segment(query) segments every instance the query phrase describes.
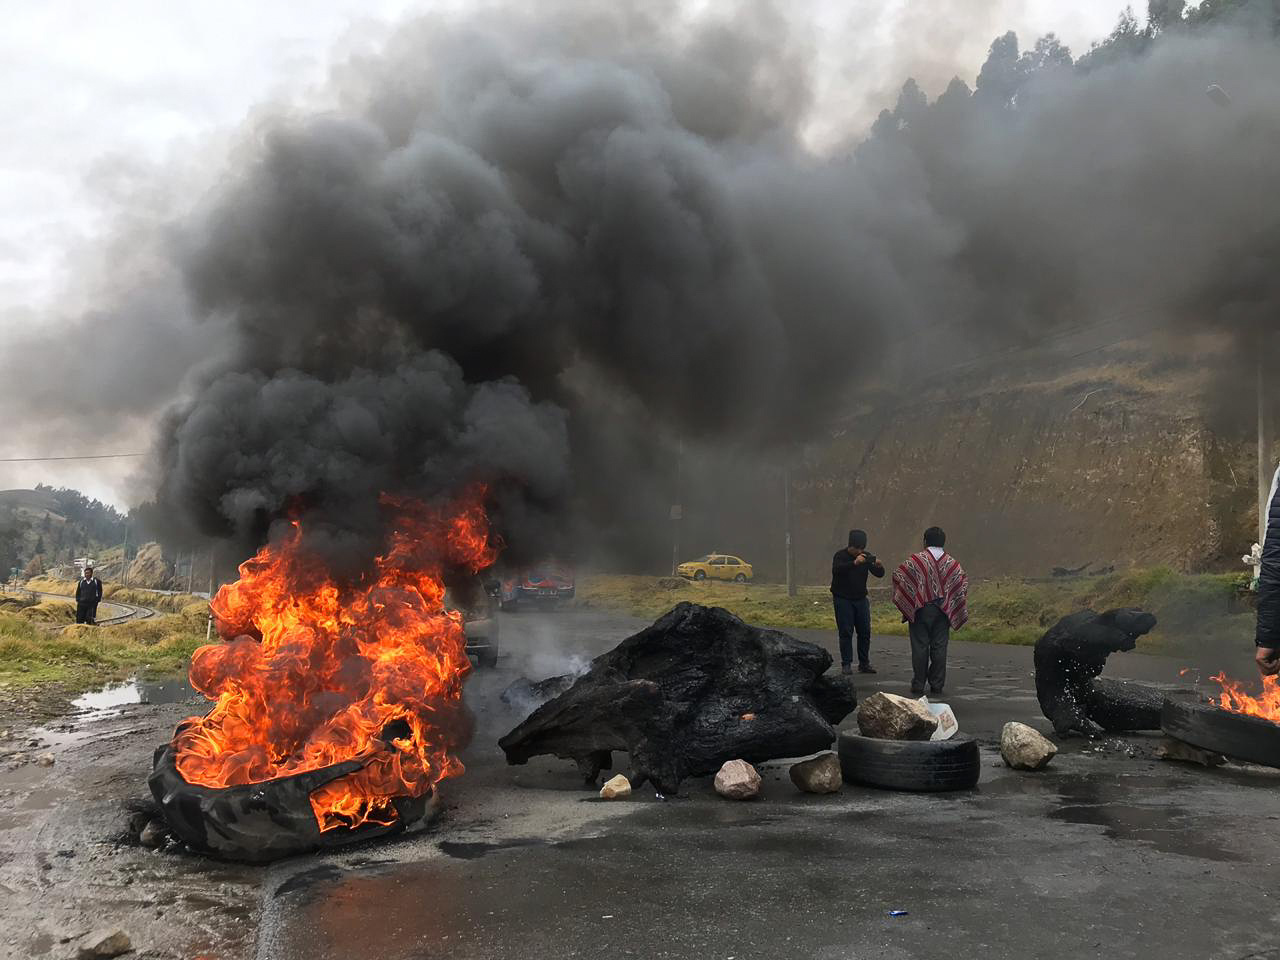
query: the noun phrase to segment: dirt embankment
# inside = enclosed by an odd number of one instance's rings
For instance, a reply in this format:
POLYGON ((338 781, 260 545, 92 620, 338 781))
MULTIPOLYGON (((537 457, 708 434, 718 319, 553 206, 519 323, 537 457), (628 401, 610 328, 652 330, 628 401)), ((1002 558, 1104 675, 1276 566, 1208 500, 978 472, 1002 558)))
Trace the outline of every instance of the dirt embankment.
POLYGON ((795 531, 798 569, 803 580, 821 581, 831 556, 853 526, 870 530, 876 553, 895 562, 917 548, 926 525, 944 526, 951 546, 973 575, 1048 577, 1055 567, 1099 571, 1164 565, 1185 572, 1240 569, 1239 557, 1255 539, 1256 448, 1242 422, 1212 423, 1194 370, 1159 379, 1121 367, 1082 371, 1045 381, 984 385, 961 395, 926 389, 913 403, 884 411, 869 409, 849 418, 808 469, 797 474, 795 531))

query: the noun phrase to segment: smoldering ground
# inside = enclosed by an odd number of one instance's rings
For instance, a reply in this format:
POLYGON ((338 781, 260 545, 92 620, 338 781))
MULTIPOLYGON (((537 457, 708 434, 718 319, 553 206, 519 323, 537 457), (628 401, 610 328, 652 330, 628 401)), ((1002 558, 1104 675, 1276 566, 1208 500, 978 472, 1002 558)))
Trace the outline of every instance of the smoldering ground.
MULTIPOLYGON (((805 32, 768 3, 679 17, 675 7, 575 4, 548 10, 496 9, 460 19, 427 17, 403 25, 377 54, 352 57, 333 72, 329 111, 275 111, 246 131, 216 188, 163 230, 161 251, 188 304, 173 308, 174 330, 189 316, 207 347, 197 368, 166 337, 137 335, 150 327, 121 300, 98 305, 114 336, 136 344, 136 364, 150 371, 187 370, 186 395, 163 418, 153 480, 163 507, 208 534, 255 542, 284 511, 302 509, 346 553, 374 525, 378 492, 436 496, 476 478, 494 485, 497 525, 515 553, 546 549, 572 513, 581 538, 608 524, 619 543, 645 538, 671 473, 665 455, 677 437, 731 446, 763 456, 813 435, 864 385, 903 382, 941 357, 1042 338, 1063 324, 1135 309, 1164 332, 1215 325, 1255 338, 1278 298, 1270 263, 1280 234, 1271 185, 1280 137, 1280 62, 1270 32, 1230 23, 1166 24, 1143 44, 1114 45, 1080 63, 1050 38, 1022 52, 1013 36, 997 39, 972 88, 957 79, 940 95, 909 83, 867 137, 816 155, 802 137, 814 101, 805 32), (1210 82, 1232 92, 1227 107, 1204 96, 1210 82)), ((5 391, 30 397, 31 372, 6 363, 5 391)))

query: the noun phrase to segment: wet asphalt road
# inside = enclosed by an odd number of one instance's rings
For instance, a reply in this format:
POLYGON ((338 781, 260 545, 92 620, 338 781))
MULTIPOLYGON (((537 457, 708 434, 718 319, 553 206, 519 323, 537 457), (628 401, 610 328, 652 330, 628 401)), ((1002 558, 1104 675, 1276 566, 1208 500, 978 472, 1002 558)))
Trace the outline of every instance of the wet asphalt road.
MULTIPOLYGON (((494 741, 517 721, 496 695, 516 675, 544 676, 565 670, 567 657, 599 654, 641 623, 592 611, 504 616, 503 639, 508 653, 497 671, 472 678, 467 693, 481 724, 463 777, 442 787, 443 812, 433 826, 413 836, 328 856, 280 863, 265 872, 257 950, 258 960, 542 958, 625 956, 655 958, 1048 958, 1107 957, 1280 958, 1280 772, 1232 766, 1215 772, 1154 760, 1154 736, 1069 744, 1043 774, 1019 774, 1003 767, 993 746, 1003 722, 1014 718, 1047 729, 1034 701, 1030 649, 953 643, 947 694, 964 731, 985 740, 983 782, 969 795, 919 796, 848 787, 834 798, 799 795, 786 777, 787 763, 765 765, 765 796, 751 803, 730 803, 715 797, 707 780, 688 782, 685 796, 662 803, 646 788, 624 802, 604 803, 582 789, 571 764, 546 758, 516 768, 506 766, 494 741)), ((909 671, 904 638, 876 639, 874 654, 881 674, 857 679, 861 696, 878 688, 905 693, 909 671)), ((1175 660, 1118 654, 1107 674, 1183 687, 1175 660)), ((1221 651, 1203 665, 1247 675, 1249 651, 1221 651)), ((829 633, 796 631, 834 650, 829 633)))

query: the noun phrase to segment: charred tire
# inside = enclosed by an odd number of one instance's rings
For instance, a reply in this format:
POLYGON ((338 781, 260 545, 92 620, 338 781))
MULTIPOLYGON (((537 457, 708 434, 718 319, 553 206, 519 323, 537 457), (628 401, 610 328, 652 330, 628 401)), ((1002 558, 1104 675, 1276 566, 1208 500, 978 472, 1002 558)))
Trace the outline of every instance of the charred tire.
POLYGON ((706 579, 707 573, 703 570, 697 570, 694 575, 694 579, 698 581, 702 581, 706 579))
POLYGON ((734 581, 738 583, 747 583, 747 578, 745 574, 740 573, 734 577, 734 581))
POLYGON ((871 738, 848 732, 839 734, 838 750, 843 778, 847 782, 885 789, 926 792, 938 792, 968 790, 976 786, 982 771, 978 743, 970 738, 958 737, 941 741, 895 741, 871 738))
POLYGON ((496 651, 490 650, 477 651, 476 657, 478 666, 485 669, 492 669, 496 667, 498 662, 498 655, 496 651))
POLYGON ((1219 708, 1215 705, 1189 697, 1165 698, 1161 716, 1161 728, 1166 735, 1199 748, 1253 763, 1280 768, 1280 725, 1255 717, 1233 713, 1219 708))

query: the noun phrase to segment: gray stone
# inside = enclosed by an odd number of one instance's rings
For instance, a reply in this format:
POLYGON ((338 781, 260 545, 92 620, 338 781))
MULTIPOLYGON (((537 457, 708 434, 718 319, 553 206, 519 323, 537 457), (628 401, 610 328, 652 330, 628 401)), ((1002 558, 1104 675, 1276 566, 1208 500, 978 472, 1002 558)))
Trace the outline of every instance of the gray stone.
POLYGON ((938 722, 925 705, 917 700, 878 691, 862 702, 857 709, 859 730, 863 736, 881 739, 921 741, 929 739, 937 728, 938 722))
POLYGON ((107 960, 132 951, 132 944, 130 938, 124 931, 118 929, 113 931, 105 930, 95 931, 84 938, 78 947, 77 960, 107 960))
POLYGON ((602 799, 610 800, 628 797, 632 791, 631 784, 625 775, 619 774, 607 781, 601 788, 599 795, 602 799))
POLYGON ((802 792, 818 794, 829 794, 838 792, 844 783, 839 759, 836 754, 828 752, 809 760, 799 762, 790 767, 789 774, 792 781, 802 792))
POLYGON ((1156 758, 1169 761, 1194 763, 1207 767, 1216 767, 1226 763, 1227 759, 1224 755, 1200 749, 1175 738, 1166 738, 1157 749, 1156 758))
POLYGON ((49 752, 38 757, 37 760, 38 764, 46 767, 54 765, 55 761, 55 757, 49 752))
POLYGON ((168 837, 168 830, 163 824, 155 820, 150 820, 142 829, 139 834, 139 841, 142 846, 154 849, 163 846, 168 837))
POLYGON ((760 776, 752 765, 741 759, 734 759, 726 762, 715 776, 714 787, 718 794, 728 799, 739 800, 746 800, 754 798, 759 794, 762 781, 760 776))
POLYGON ((1033 771, 1044 769, 1057 753, 1056 745, 1030 726, 1017 722, 1009 722, 1003 727, 1000 746, 1001 754, 1006 764, 1013 769, 1033 771))

